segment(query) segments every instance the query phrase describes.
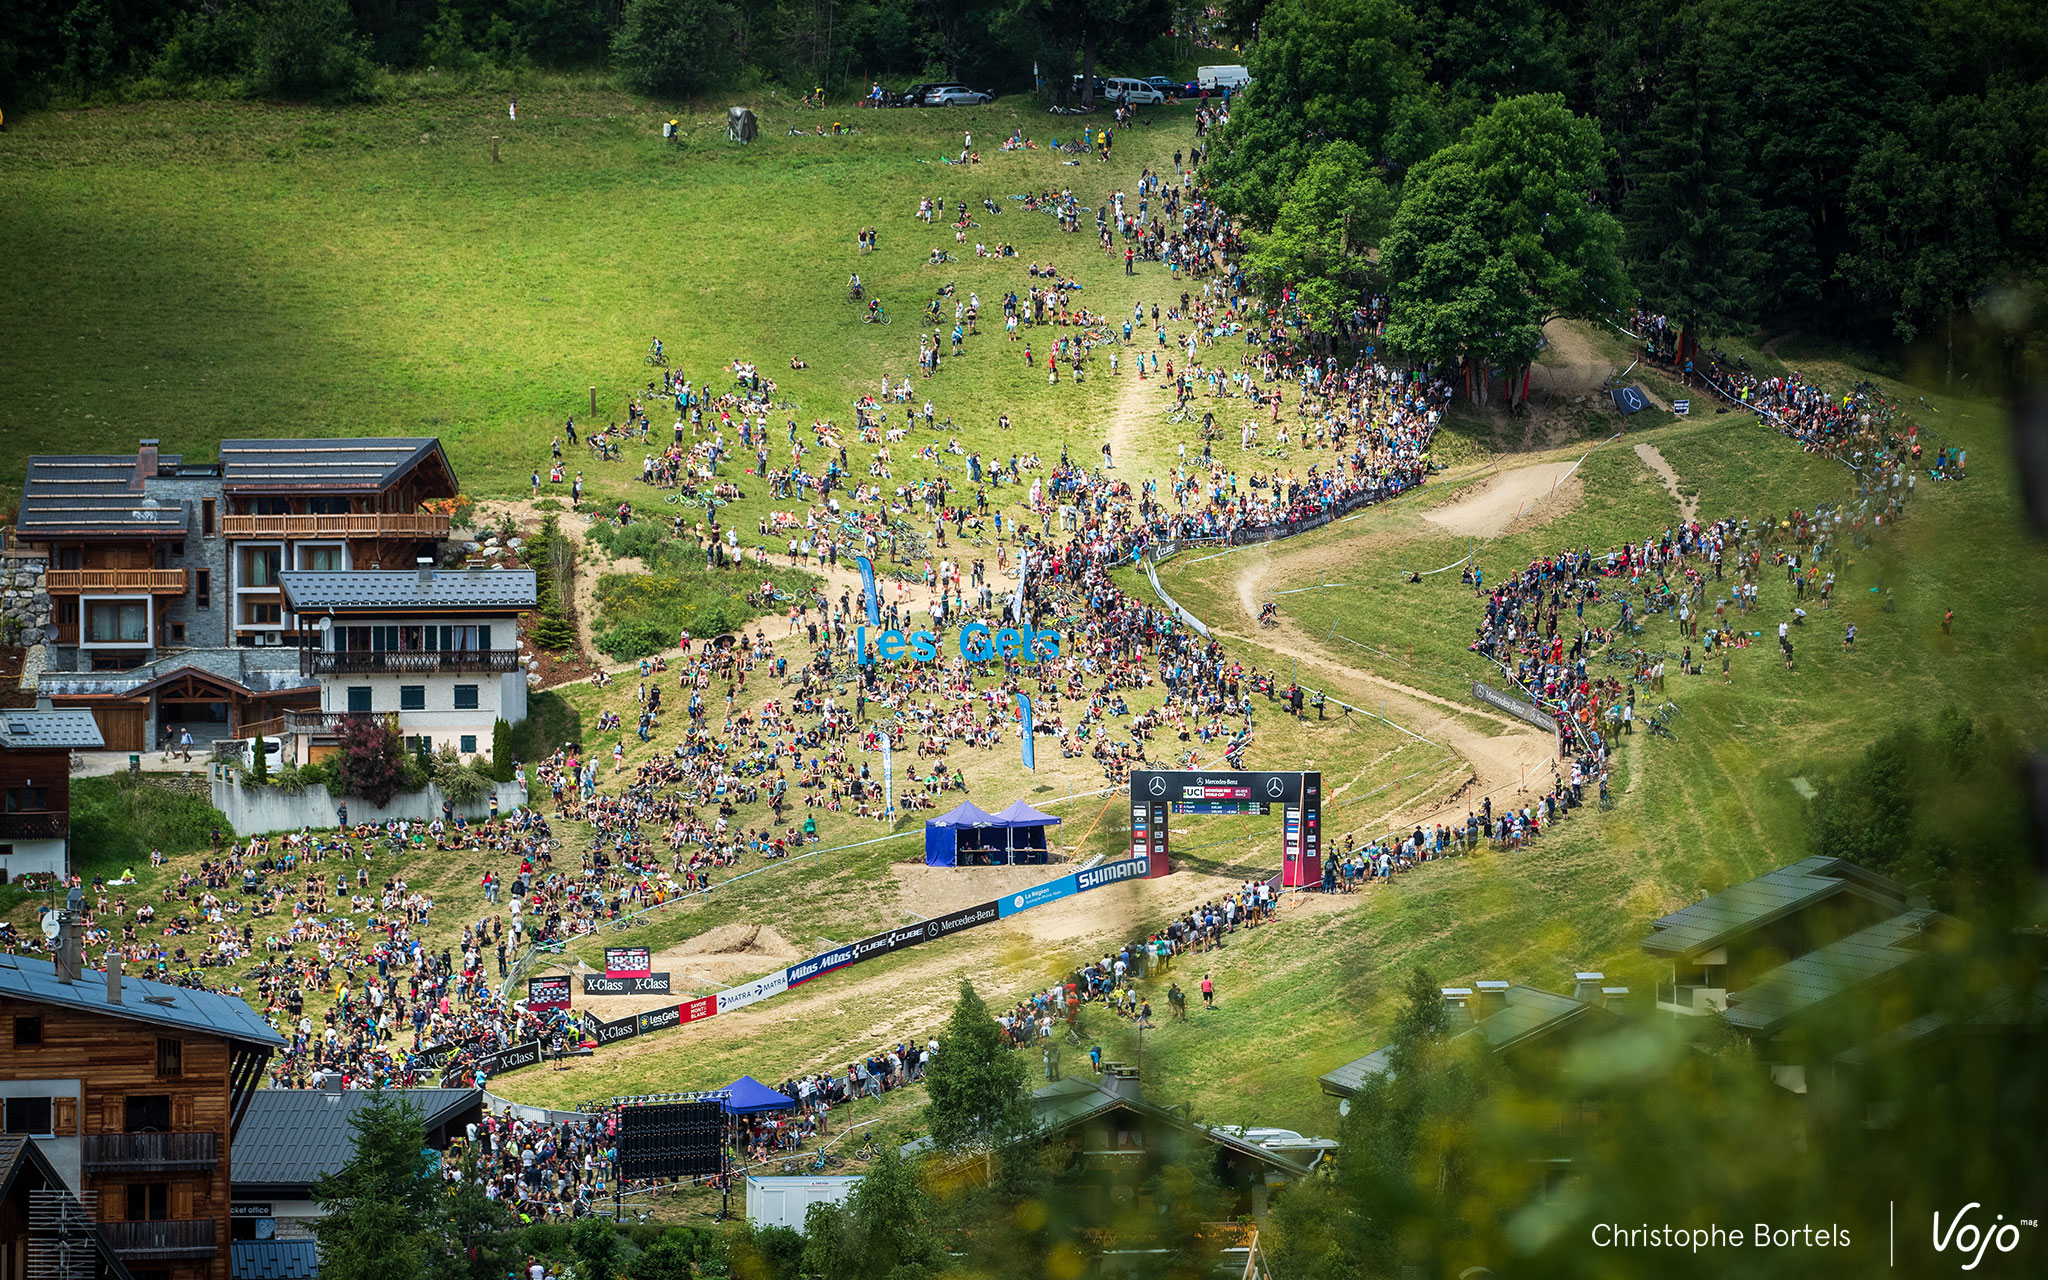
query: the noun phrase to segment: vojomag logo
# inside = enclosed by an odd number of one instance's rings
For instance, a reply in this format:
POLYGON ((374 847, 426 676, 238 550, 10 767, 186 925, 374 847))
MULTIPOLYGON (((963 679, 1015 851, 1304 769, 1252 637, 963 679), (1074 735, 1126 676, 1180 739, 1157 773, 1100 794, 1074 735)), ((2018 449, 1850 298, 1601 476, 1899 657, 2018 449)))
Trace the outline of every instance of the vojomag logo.
POLYGON ((1945 1231, 1941 1211, 1933 1213, 1932 1241, 1936 1253, 1953 1253, 1970 1259, 1959 1267, 1965 1271, 1976 1270, 1988 1250, 1996 1249, 1999 1253, 2013 1253, 2020 1245, 2022 1228, 2037 1228, 2036 1220, 2020 1220, 2009 1222, 1998 1214, 1990 1224, 1981 1226, 1968 1218, 1981 1207, 1980 1202, 1970 1202, 1950 1217, 1945 1231))

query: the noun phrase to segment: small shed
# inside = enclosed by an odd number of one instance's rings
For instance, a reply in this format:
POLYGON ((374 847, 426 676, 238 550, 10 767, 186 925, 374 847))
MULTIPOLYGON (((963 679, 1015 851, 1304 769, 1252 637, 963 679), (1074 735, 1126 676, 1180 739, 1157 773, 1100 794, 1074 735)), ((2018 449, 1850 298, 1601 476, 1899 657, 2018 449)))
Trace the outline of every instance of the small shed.
POLYGON ((991 849, 999 850, 1007 857, 1007 843, 1000 819, 982 810, 970 801, 939 817, 927 820, 925 864, 932 866, 972 865, 988 861, 991 849))
POLYGON ((1020 798, 996 816, 1004 824, 1008 837, 1009 861, 1014 864, 1046 864, 1049 860, 1048 826, 1062 823, 1061 818, 1038 811, 1020 798))

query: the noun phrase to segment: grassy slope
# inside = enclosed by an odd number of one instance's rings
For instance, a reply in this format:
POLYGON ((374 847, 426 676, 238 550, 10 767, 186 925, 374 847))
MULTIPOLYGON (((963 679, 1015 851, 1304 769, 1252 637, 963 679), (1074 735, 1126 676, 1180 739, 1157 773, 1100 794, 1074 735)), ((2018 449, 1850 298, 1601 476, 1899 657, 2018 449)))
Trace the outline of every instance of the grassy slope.
MULTIPOLYGON (((203 458, 222 434, 435 432, 446 438, 466 487, 485 496, 517 492, 566 414, 585 415, 592 383, 609 419, 645 373, 637 352, 658 332, 693 377, 750 358, 820 417, 914 364, 913 309, 943 277, 980 291, 987 310, 1035 258, 1081 276, 1090 305, 1113 311, 1167 295, 1158 273, 1128 284, 1091 247, 1003 196, 1072 182, 1087 205, 1189 143, 1187 124, 1124 132, 1114 166, 1065 166, 1047 151, 1000 156, 988 145, 1015 123, 1043 142, 1068 126, 1003 105, 971 112, 851 114, 861 137, 786 139, 774 114, 753 149, 727 148, 716 117, 686 118, 687 146, 665 151, 654 138, 664 112, 614 95, 535 91, 515 131, 495 98, 404 103, 347 114, 238 105, 166 104, 32 118, 5 136, 0 227, 18 252, 0 291, 18 335, 0 351, 0 481, 13 485, 30 451, 127 448, 144 433, 203 458), (1020 259, 920 267, 936 235, 908 217, 922 194, 996 199, 1012 212, 974 234, 1018 243, 1020 259), (856 265, 903 319, 886 331, 856 324, 841 288, 856 265), (989 162, 971 174, 935 162, 971 126, 989 162), (856 259, 852 232, 879 226, 882 252, 856 259)), ((1840 654, 1834 618, 1808 631, 1798 674, 1787 677, 1765 648, 1740 656, 1737 685, 1673 681, 1686 713, 1677 742, 1625 744, 1626 800, 1614 814, 1569 825, 1535 854, 1442 864, 1336 912, 1313 904, 1206 960, 1223 990, 1222 1010, 1146 1037, 1147 1074, 1214 1117, 1329 1128, 1313 1076, 1377 1044, 1405 968, 1552 983, 1589 964, 1648 988, 1634 948, 1650 916, 1799 852, 1801 809, 1785 780, 1851 753, 1893 717, 1950 700, 2038 729, 2043 718, 2042 562, 2024 543, 1991 408, 1936 396, 1931 420, 1973 448, 1969 485, 1923 488, 1908 525, 1852 571, 1847 608, 1865 627, 1857 655, 1840 654), (1901 610, 1885 618, 1863 590, 1882 572, 1901 610), (1952 603, 1963 625, 1947 640, 1932 620, 1952 603)), ((1405 587, 1399 569, 1454 561, 1469 544, 1420 520, 1427 492, 1284 547, 1169 569, 1169 589, 1205 618, 1231 621, 1238 573, 1263 564, 1263 593, 1345 577, 1345 590, 1286 597, 1289 614, 1325 647, 1291 656, 1250 635, 1232 645, 1261 666, 1297 657, 1316 680, 1361 667, 1457 699, 1485 668, 1464 651, 1477 611, 1449 574, 1405 587), (1391 662, 1336 635, 1402 655, 1391 662)), ((709 1033, 674 1033, 560 1074, 524 1073, 504 1085, 538 1101, 784 1073, 923 1028, 957 974, 1016 991, 1088 948, 1006 932, 995 949, 963 939, 821 984, 816 1003, 762 1006, 709 1033)), ((1653 413, 1582 469, 1585 497, 1569 514, 1479 548, 1490 576, 1569 543, 1604 546, 1675 518, 1662 488, 1627 450, 1644 426, 1708 515, 1761 512, 1838 496, 1846 473, 1731 415, 1677 423, 1653 413)), ((1008 344, 987 336, 920 388, 973 448, 1093 454, 1122 390, 1105 377, 1050 392, 1008 344), (999 440, 992 422, 1005 408, 1019 431, 999 440)), ((900 919, 889 863, 915 855, 915 833, 810 867, 778 867, 624 936, 665 945, 727 919, 774 924, 799 945, 900 919)), ((1281 725, 1264 716, 1254 763, 1318 762, 1373 782, 1406 766, 1389 731, 1281 725)), ((1209 822, 1182 835, 1201 868, 1225 876, 1273 861, 1270 824, 1209 822)), ((965 761, 980 802, 1091 789, 1088 769, 1044 762, 1030 790, 1004 757, 965 761)), ((406 872, 441 898, 437 931, 474 912, 481 858, 417 858, 406 872)), ((1152 475, 1187 432, 1164 424, 1148 391, 1128 405, 1126 468, 1152 475)), ((1116 806, 1063 808, 1102 852, 1122 843, 1116 806)), ((583 463, 596 493, 636 497, 634 455, 611 467, 583 463)), ((603 706, 631 707, 626 685, 566 691, 589 727, 603 706)), ((1481 457, 1489 429, 1446 440, 1438 455, 1454 465, 1481 457)), ((826 818, 826 846, 870 837, 875 825, 826 818)), ((1133 923, 1163 909, 1133 895, 1133 923)), ((1112 1057, 1137 1050, 1104 1026, 1112 1057)), ((751 528, 758 495, 736 513, 751 528)), ((1831 386, 1854 374, 1821 366, 1831 386)))

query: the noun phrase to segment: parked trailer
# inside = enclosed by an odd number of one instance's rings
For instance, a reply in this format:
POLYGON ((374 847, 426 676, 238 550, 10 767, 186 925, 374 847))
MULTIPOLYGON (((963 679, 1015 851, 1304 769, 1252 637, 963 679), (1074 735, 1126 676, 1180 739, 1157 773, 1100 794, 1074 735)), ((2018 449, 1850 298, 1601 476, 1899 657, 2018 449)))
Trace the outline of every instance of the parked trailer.
POLYGON ((806 1177, 796 1176, 748 1177, 746 1181, 745 1202, 747 1220, 755 1227, 772 1225, 789 1227, 799 1233, 803 1231, 809 1207, 816 1203, 843 1204, 861 1179, 856 1175, 806 1177))

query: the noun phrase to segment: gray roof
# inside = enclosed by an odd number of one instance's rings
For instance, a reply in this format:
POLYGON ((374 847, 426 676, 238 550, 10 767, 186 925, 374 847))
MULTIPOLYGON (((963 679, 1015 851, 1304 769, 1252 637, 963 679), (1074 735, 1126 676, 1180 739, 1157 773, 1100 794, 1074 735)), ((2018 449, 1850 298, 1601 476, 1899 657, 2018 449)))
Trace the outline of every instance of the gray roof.
POLYGON ((52 749, 99 749, 106 745, 90 710, 78 708, 54 710, 11 709, 0 711, 0 747, 15 750, 52 749))
POLYGON ((426 458, 441 453, 437 437, 308 439, 306 440, 262 439, 231 439, 220 442, 224 492, 271 492, 302 490, 327 493, 376 492, 385 489, 426 458))
MULTIPOLYGON (((1570 996, 1518 984, 1505 989, 1506 1004, 1451 1035, 1451 1040, 1476 1035, 1484 1038, 1490 1051, 1499 1052, 1515 1045, 1548 1034, 1573 1021, 1590 1016, 1612 1022, 1614 1016, 1598 1004, 1570 996)), ((1359 1092, 1368 1077, 1391 1073, 1391 1046, 1386 1046, 1318 1077, 1324 1093, 1347 1098, 1359 1092)))
POLYGON ((1770 970, 1748 988, 1730 993, 1723 1017, 1731 1025, 1751 1034, 1772 1035, 1794 1019, 1852 990, 1889 976, 1924 953, 1925 935, 1947 919, 1932 910, 1915 909, 1876 923, 1770 970))
POLYGON ((268 1048, 282 1047, 286 1041, 241 998, 124 976, 121 1004, 108 1003, 104 973, 86 970, 77 983, 66 984, 56 978, 54 962, 23 955, 0 955, 0 996, 145 1023, 169 1029, 211 1035, 268 1048))
MULTIPOLYGON (((135 454, 119 455, 40 455, 29 458, 17 526, 20 537, 33 541, 58 536, 180 539, 186 535, 189 517, 184 500, 149 496, 129 488, 138 461, 135 454)), ((180 459, 174 454, 159 458, 159 469, 175 469, 180 459)))
MULTIPOLYGON (((353 1154, 350 1118, 378 1094, 367 1090, 262 1089, 255 1092, 233 1142, 233 1179, 238 1197, 254 1187, 309 1187, 323 1174, 338 1172, 353 1154)), ((388 1089, 383 1096, 408 1100, 419 1106, 428 1131, 467 1110, 482 1108, 480 1089, 388 1089)))
POLYGON ((238 647, 191 649, 170 653, 126 671, 74 672, 44 670, 39 677, 38 693, 62 697, 100 695, 125 696, 137 694, 146 686, 190 668, 227 680, 255 694, 318 690, 318 678, 301 674, 297 649, 283 646, 268 648, 238 647))
POLYGON ((1840 893, 1855 892, 1903 910, 1907 900, 1906 889, 1887 878, 1838 859, 1813 856, 1732 887, 1653 922, 1651 934, 1642 944, 1645 951, 1660 955, 1681 956, 1720 947, 1728 941, 1840 893))
POLYGON ((318 1274, 318 1246, 315 1240, 272 1239, 268 1240, 235 1240, 231 1242, 231 1259, 230 1280, 310 1280, 318 1274))
POLYGON ((431 570, 423 587, 417 570, 286 571, 278 574, 287 607, 298 613, 331 609, 357 611, 438 611, 472 609, 523 610, 535 608, 537 597, 536 574, 531 570, 431 570))

